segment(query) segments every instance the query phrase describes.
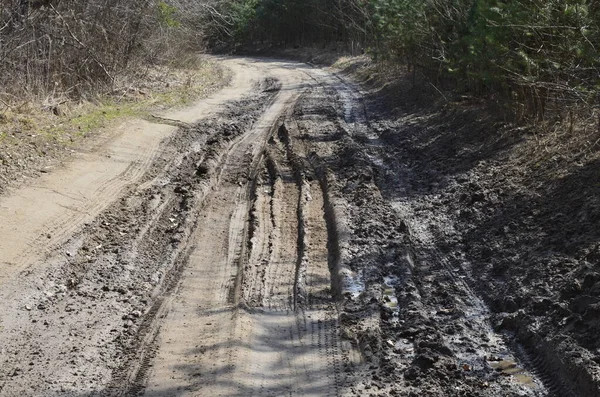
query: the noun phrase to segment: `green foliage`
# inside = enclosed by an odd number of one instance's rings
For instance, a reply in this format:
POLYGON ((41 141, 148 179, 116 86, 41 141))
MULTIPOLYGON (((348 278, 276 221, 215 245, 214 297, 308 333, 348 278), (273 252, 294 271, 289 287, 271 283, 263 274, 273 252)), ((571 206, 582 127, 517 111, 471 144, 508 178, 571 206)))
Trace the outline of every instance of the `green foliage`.
POLYGON ((255 25, 257 17, 257 8, 259 4, 259 0, 242 0, 237 2, 232 2, 232 12, 234 27, 234 36, 236 40, 243 41, 245 38, 252 37, 255 29, 255 25))
POLYGON ((162 0, 157 3, 158 15, 158 20, 160 24, 170 28, 177 28, 181 27, 181 23, 176 19, 177 9, 173 6, 166 3, 166 2, 162 0))
MULTIPOLYGON (((420 67, 436 79, 446 76, 454 78, 464 90, 479 94, 498 92, 512 98, 517 97, 525 101, 537 99, 544 102, 548 99, 592 100, 597 90, 599 60, 598 56, 600 12, 596 3, 590 0, 426 0, 418 2, 403 0, 371 0, 377 34, 375 54, 384 54, 420 67)), ((536 111, 543 112, 543 104, 536 111)))
POLYGON ((364 0, 221 0, 216 3, 215 10, 207 15, 208 36, 210 41, 217 44, 224 42, 231 44, 243 44, 257 42, 264 42, 277 45, 281 44, 294 45, 310 45, 330 43, 366 42, 369 23, 365 10, 368 6, 368 1, 364 0))

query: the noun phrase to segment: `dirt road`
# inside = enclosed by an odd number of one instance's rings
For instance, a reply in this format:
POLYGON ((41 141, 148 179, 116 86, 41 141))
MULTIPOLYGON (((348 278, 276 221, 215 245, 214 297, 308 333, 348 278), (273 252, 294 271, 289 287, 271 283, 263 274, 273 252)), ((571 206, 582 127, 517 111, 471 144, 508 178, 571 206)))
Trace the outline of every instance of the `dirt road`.
POLYGON ((298 63, 265 59, 229 58, 221 60, 234 74, 231 86, 188 109, 161 115, 153 121, 131 120, 119 128, 103 145, 77 155, 70 163, 0 198, 0 341, 0 396, 268 396, 423 395, 540 396, 554 393, 552 382, 515 339, 494 329, 489 309, 473 286, 469 269, 452 268, 428 245, 428 231, 413 221, 406 206, 377 185, 387 155, 379 133, 372 127, 360 90, 331 71, 298 63), (415 246, 430 256, 415 254, 415 246))
POLYGON ((230 87, 188 109, 161 115, 164 124, 133 120, 126 123, 102 146, 78 155, 71 163, 0 199, 2 281, 2 395, 61 395, 128 394, 144 390, 149 395, 178 395, 198 392, 207 395, 289 394, 334 395, 339 385, 341 356, 337 336, 337 316, 330 290, 326 228, 319 186, 309 199, 311 185, 299 180, 283 146, 265 149, 273 131, 312 81, 304 66, 290 63, 223 59, 235 75, 230 87), (183 132, 172 126, 173 121, 198 125, 183 132))
POLYGON ((311 272, 326 276, 311 281, 314 297, 329 287, 325 229, 322 207, 313 208, 317 213, 309 224, 300 213, 306 204, 293 170, 283 150, 265 148, 277 122, 296 101, 306 78, 301 71, 289 71, 278 67, 270 72, 285 88, 245 135, 226 151, 222 166, 215 178, 216 189, 205 198, 197 232, 191 238, 192 249, 182 279, 169 301, 156 344, 156 358, 148 374, 147 396, 184 395, 286 395, 295 394, 321 396, 336 394, 340 355, 337 344, 335 308, 330 297, 321 305, 300 305, 298 289, 300 281, 299 268, 304 255, 303 234, 310 232, 320 259, 311 263, 311 272), (278 152, 268 159, 272 172, 266 170, 264 156, 271 156, 271 151, 278 152), (253 225, 247 223, 251 209, 253 214, 253 225))

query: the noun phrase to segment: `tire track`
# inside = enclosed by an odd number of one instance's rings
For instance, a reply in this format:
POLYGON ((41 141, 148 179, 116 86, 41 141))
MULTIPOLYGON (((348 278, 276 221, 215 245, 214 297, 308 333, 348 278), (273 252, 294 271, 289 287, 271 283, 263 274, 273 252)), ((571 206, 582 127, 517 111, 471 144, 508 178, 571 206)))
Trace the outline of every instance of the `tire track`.
MULTIPOLYGON (((273 175, 279 175, 278 182, 286 175, 289 186, 295 185, 294 194, 278 203, 276 194, 273 199, 275 208, 287 211, 289 218, 296 217, 295 236, 274 244, 275 248, 285 242, 288 246, 287 252, 292 253, 293 241, 297 241, 295 258, 290 257, 287 272, 288 281, 293 278, 293 289, 287 289, 288 296, 286 314, 278 308, 267 307, 252 316, 252 327, 257 330, 254 336, 252 345, 260 346, 249 351, 251 365, 246 365, 243 371, 250 378, 259 378, 252 386, 263 391, 260 395, 305 395, 332 396, 339 395, 344 381, 340 367, 342 357, 337 336, 337 313, 330 288, 331 279, 328 267, 327 233, 321 192, 317 182, 313 180, 313 188, 317 188, 316 201, 311 197, 310 184, 306 179, 306 174, 312 174, 301 154, 295 148, 286 125, 293 122, 287 118, 285 124, 279 127, 277 136, 272 139, 268 151, 269 168, 273 175), (272 364, 272 354, 285 355, 287 362, 272 364), (265 378, 265 373, 280 380, 279 384, 265 378), (310 289, 312 296, 308 295, 307 275, 310 275, 310 289), (283 337, 289 333, 289 340, 283 337)), ((276 240, 287 234, 275 231, 273 235, 276 240)), ((286 228, 282 222, 276 223, 275 227, 286 228)), ((272 261, 269 266, 278 267, 277 261, 272 261)), ((277 272, 272 272, 273 277, 278 277, 277 272)))
POLYGON ((255 130, 233 148, 222 171, 218 186, 204 206, 193 252, 187 265, 181 285, 174 295, 176 303, 164 321, 157 343, 159 349, 145 394, 151 396, 169 395, 175 390, 182 394, 246 396, 277 395, 337 396, 342 382, 335 304, 328 290, 330 284, 327 257, 327 234, 321 200, 311 204, 310 184, 303 175, 303 163, 297 162, 290 140, 272 134, 280 124, 276 122, 282 114, 289 114, 299 91, 286 94, 276 112, 268 112, 270 123, 259 122, 255 130), (220 291, 232 288, 232 279, 239 280, 234 295, 240 297, 239 306, 235 299, 226 299, 220 291), (314 306, 309 305, 305 286, 308 273, 314 297, 314 306), (186 308, 192 302, 206 302, 195 313, 186 308), (264 146, 255 142, 266 142, 269 136, 273 137, 262 156, 264 146), (186 333, 186 341, 174 339, 186 333), (257 172, 245 173, 249 167, 257 172), (308 253, 314 246, 315 254, 308 253))
MULTIPOLYGON (((25 187, 10 195, 0 198, 0 235, 6 236, 0 243, 2 273, 0 277, 0 284, 7 284, 23 271, 31 272, 42 266, 44 260, 63 246, 67 240, 124 194, 124 188, 135 185, 161 154, 161 141, 178 129, 171 126, 156 124, 141 120, 130 120, 119 127, 115 137, 95 150, 100 153, 83 153, 64 168, 40 177, 34 185, 25 187)), ((219 111, 225 102, 250 92, 254 80, 259 77, 258 70, 247 65, 244 60, 226 59, 221 60, 234 71, 232 86, 224 89, 188 108, 169 113, 166 117, 189 123, 219 111)), ((10 299, 4 287, 3 299, 10 299)))
MULTIPOLYGON (((40 248, 23 262, 33 273, 22 276, 19 286, 27 286, 7 313, 15 317, 0 333, 10 348, 2 351, 2 395, 32 395, 171 396, 202 395, 259 396, 280 395, 335 396, 343 394, 345 378, 341 369, 345 358, 339 338, 337 304, 331 293, 330 257, 331 245, 325 214, 325 195, 308 161, 292 117, 297 98, 314 84, 298 64, 256 60, 251 73, 281 79, 284 89, 278 93, 262 94, 237 102, 234 108, 202 125, 180 130, 175 138, 138 152, 136 161, 123 161, 123 152, 113 153, 110 159, 120 172, 111 176, 98 172, 86 193, 73 216, 64 211, 43 225, 57 231, 34 242, 40 248), (50 258, 52 263, 34 264, 38 254, 50 258), (224 119, 234 114, 239 126, 224 119), (282 120, 293 127, 281 128, 282 120)), ((80 200, 67 189, 56 194, 67 200, 80 200)), ((98 169, 107 162, 100 157, 87 166, 98 169)))
MULTIPOLYGON (((297 93, 282 93, 252 130, 238 141, 228 153, 217 184, 218 188, 213 191, 202 210, 199 229, 195 237, 195 247, 191 255, 181 284, 174 296, 177 303, 168 314, 157 342, 159 348, 152 372, 149 376, 146 395, 167 395, 171 389, 183 386, 191 392, 212 395, 216 393, 235 395, 237 390, 242 390, 245 379, 240 371, 250 354, 245 347, 249 332, 255 332, 247 325, 253 321, 250 315, 238 310, 238 297, 253 296, 241 288, 247 285, 247 274, 243 274, 247 258, 257 257, 255 252, 247 253, 248 239, 255 239, 262 226, 250 227, 247 217, 251 209, 251 198, 256 197, 260 184, 255 182, 260 166, 264 145, 273 126, 281 113, 291 105, 297 93), (174 338, 184 331, 189 336, 185 341, 174 338), (203 345, 191 346, 201 340, 203 345), (201 373, 197 380, 193 373, 201 373), (191 357, 188 352, 198 352, 191 357), (198 310, 192 309, 197 304, 198 310)), ((278 294, 277 286, 267 286, 278 294)))

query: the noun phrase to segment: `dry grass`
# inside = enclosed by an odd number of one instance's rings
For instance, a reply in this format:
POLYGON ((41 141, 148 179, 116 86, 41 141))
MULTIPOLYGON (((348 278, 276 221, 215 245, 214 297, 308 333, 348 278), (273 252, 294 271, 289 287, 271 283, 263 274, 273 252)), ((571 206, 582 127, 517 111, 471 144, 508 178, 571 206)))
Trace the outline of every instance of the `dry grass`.
POLYGON ((159 110, 182 106, 209 94, 225 84, 229 78, 229 73, 210 60, 197 60, 182 67, 158 66, 129 75, 117 83, 118 88, 107 94, 76 102, 60 96, 50 96, 40 99, 34 97, 20 102, 11 101, 6 97, 0 104, 0 192, 14 181, 25 175, 35 174, 54 161, 61 158, 75 146, 86 138, 94 135, 104 127, 108 127, 126 118, 135 117, 143 117, 159 110))

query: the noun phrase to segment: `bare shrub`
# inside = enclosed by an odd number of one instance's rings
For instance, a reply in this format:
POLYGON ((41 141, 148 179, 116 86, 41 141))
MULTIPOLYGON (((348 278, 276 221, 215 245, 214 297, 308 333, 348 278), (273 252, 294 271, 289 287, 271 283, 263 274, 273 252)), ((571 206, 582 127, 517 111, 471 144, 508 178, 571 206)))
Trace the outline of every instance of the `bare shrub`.
POLYGON ((0 0, 2 11, 0 15, 0 92, 4 93, 4 102, 10 102, 15 98, 30 97, 67 96, 71 98, 80 98, 111 89, 118 75, 145 63, 162 60, 176 47, 170 39, 171 31, 177 30, 178 24, 173 15, 175 10, 165 3, 152 0, 133 1, 123 0, 95 0, 87 1, 65 0, 0 0))

